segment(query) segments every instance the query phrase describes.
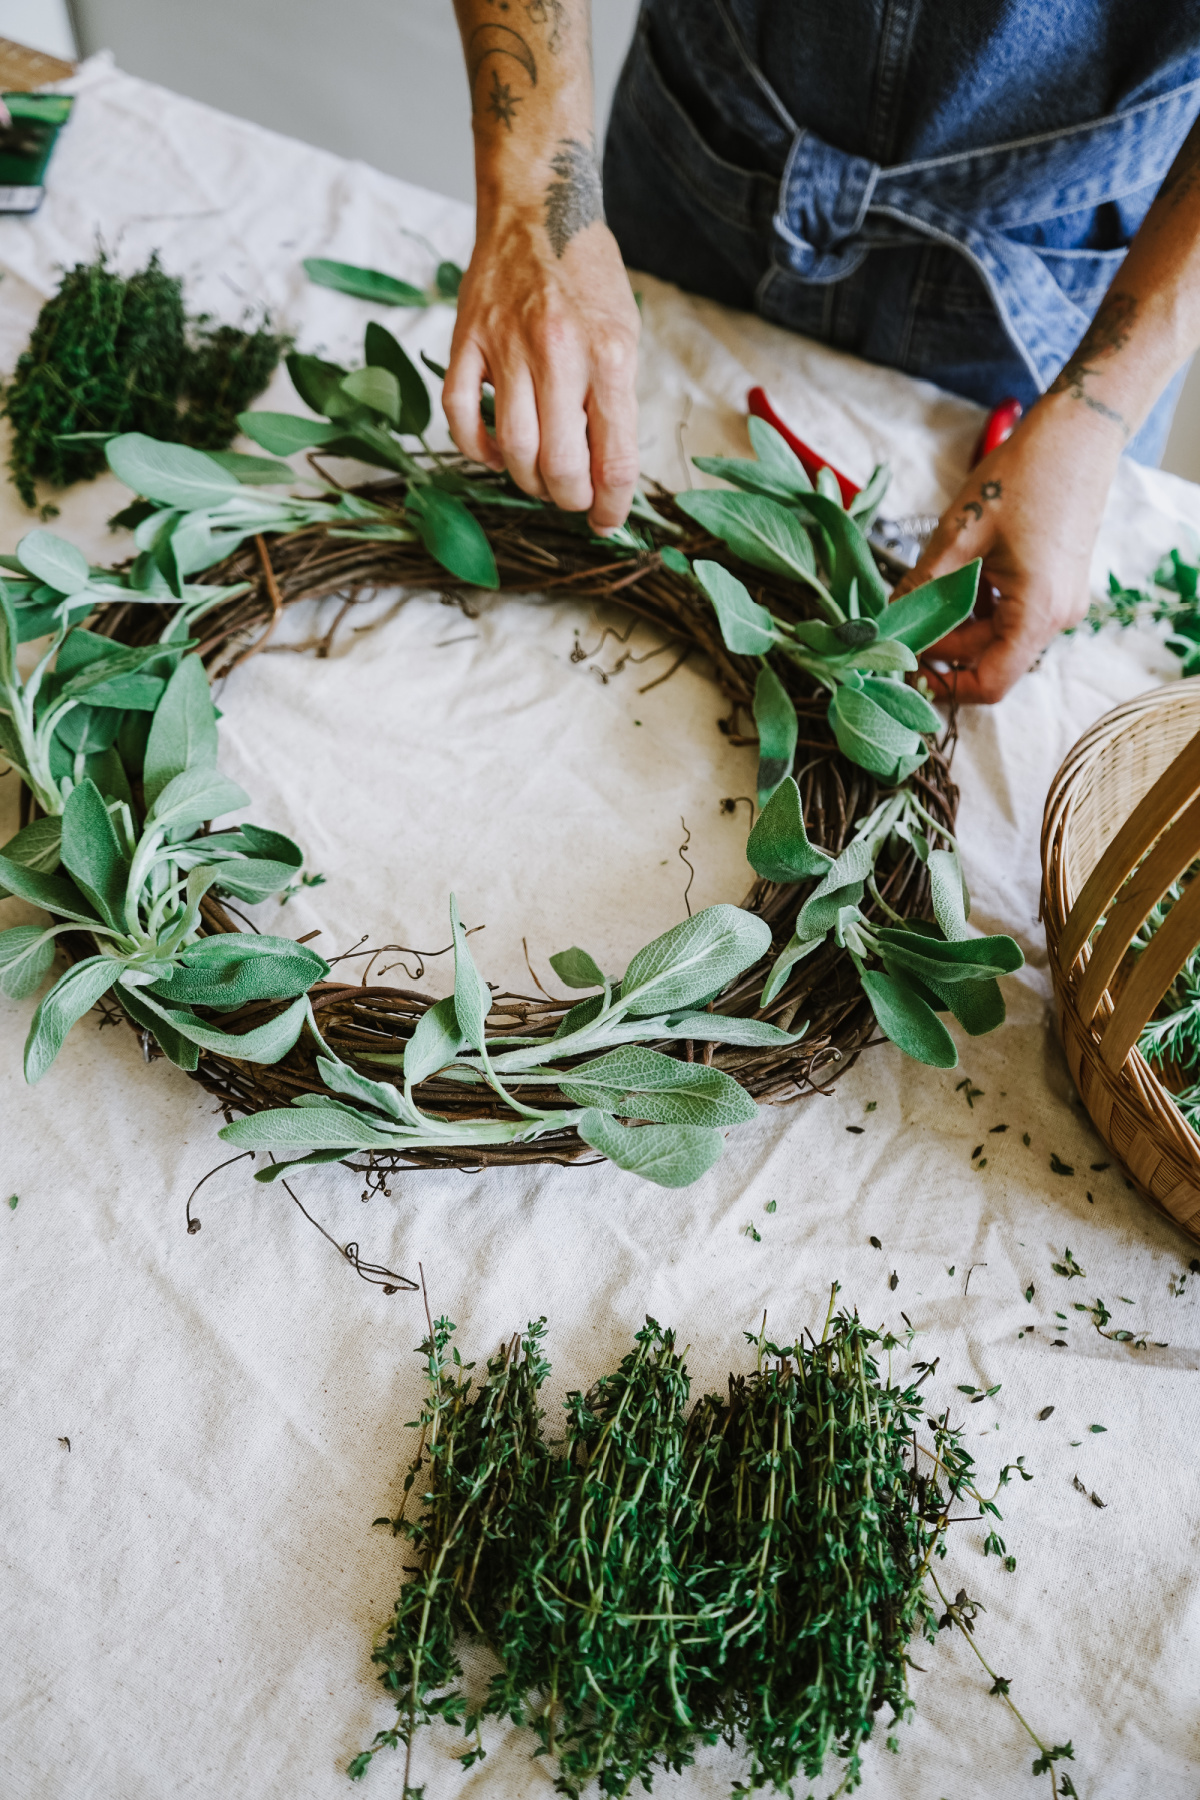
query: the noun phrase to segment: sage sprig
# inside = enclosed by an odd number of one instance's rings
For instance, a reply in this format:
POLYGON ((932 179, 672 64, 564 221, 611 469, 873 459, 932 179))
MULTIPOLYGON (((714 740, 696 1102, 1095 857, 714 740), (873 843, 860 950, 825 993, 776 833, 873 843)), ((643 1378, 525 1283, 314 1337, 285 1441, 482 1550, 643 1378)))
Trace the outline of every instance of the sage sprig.
POLYGON ((693 574, 714 606, 726 646, 735 653, 760 659, 753 711, 760 735, 759 795, 762 806, 792 768, 797 737, 794 712, 769 658, 784 657, 829 691, 828 719, 841 751, 886 784, 903 783, 928 757, 923 738, 942 729, 933 705, 903 679, 918 668, 917 656, 969 615, 974 605, 981 564, 975 561, 891 603, 864 533, 887 488, 887 469, 881 466, 847 512, 834 479, 815 489, 789 446, 769 424, 752 417, 748 424, 757 459, 696 458, 697 466, 731 481, 741 491, 699 490, 677 496, 679 507, 725 543, 741 561, 803 587, 825 617, 821 620, 784 621, 754 600, 743 583, 717 562, 698 560, 693 574))

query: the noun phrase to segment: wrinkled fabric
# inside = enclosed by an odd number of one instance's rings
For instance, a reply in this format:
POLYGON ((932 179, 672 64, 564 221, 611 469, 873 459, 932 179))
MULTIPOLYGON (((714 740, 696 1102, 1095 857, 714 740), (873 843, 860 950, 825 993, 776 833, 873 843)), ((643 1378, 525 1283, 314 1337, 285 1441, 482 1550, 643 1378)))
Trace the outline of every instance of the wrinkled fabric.
MULTIPOLYGON (((1200 108, 1200 8, 1193 4, 1159 8, 1147 30, 1134 30, 1132 9, 1084 5, 879 4, 866 0, 835 8, 744 0, 648 0, 617 94, 605 153, 607 209, 627 258, 710 296, 747 306, 792 329, 932 380, 990 406, 1011 393, 1027 404, 1049 385, 1078 343, 1200 108)), ((1154 462, 1170 422, 1164 406, 1131 453, 1154 462)))
MULTIPOLYGON (((1197 1767, 1200 1283, 1171 1293, 1195 1248, 1131 1194, 1073 1098, 1052 1026, 1037 901, 1041 797, 1070 743, 1102 712, 1178 667, 1152 632, 1059 642, 999 708, 964 715, 955 767, 975 926, 1016 935, 1030 966, 1006 985, 1010 1022, 939 1073, 876 1047, 827 1096, 762 1112, 696 1187, 668 1194, 609 1167, 399 1175, 367 1206, 346 1170, 316 1167, 292 1184, 313 1219, 368 1260, 428 1282, 432 1310, 456 1320, 463 1356, 481 1359, 526 1319, 549 1315, 549 1430, 565 1394, 615 1366, 647 1313, 678 1328, 698 1392, 748 1364, 743 1331, 820 1329, 832 1280, 868 1320, 916 1330, 911 1357, 940 1363, 922 1391, 965 1421, 986 1493, 1018 1454, 1035 1477, 1001 1492, 1002 1520, 957 1524, 939 1580, 983 1602, 976 1639, 1047 1743, 1074 1742, 1076 1789, 1095 1800, 1195 1800, 1197 1767), (1165 1349, 1102 1341, 1073 1303, 1097 1297, 1165 1349), (1018 1561, 1011 1574, 982 1545, 992 1523, 1018 1561), (1086 1276, 1069 1282, 1050 1271, 1068 1244, 1086 1276), (999 1385, 993 1400, 969 1407, 958 1384, 999 1385)), ((344 1800, 346 1761, 395 1716, 368 1660, 412 1554, 371 1520, 397 1512, 420 1399, 421 1297, 365 1286, 282 1191, 225 1162, 216 1101, 163 1061, 144 1064, 135 1034, 84 1020, 41 1085, 24 1087, 19 1056, 31 1006, 0 1000, 0 1791, 6 1800, 344 1800)), ((531 992, 525 957, 553 989, 547 955, 576 941, 612 968, 683 915, 685 819, 697 906, 743 897, 747 807, 719 804, 753 792, 754 752, 717 731, 724 705, 699 664, 652 688, 675 654, 645 627, 620 645, 590 611, 531 598, 488 599, 469 617, 436 594, 380 597, 346 619, 326 660, 289 650, 330 625, 337 603, 285 621, 277 652, 245 663, 220 691, 222 767, 253 794, 253 819, 296 835, 325 884, 255 913, 261 929, 316 937, 326 955, 389 944, 390 981, 447 992, 447 891, 455 888, 486 978, 531 992)), ((131 270, 157 246, 198 302, 231 319, 260 302, 309 350, 352 361, 370 317, 444 361, 453 315, 385 311, 306 284, 300 259, 331 255, 423 282, 434 263, 407 230, 461 261, 472 239, 469 210, 90 64, 37 220, 0 222, 0 367, 10 368, 62 264, 90 254, 98 229, 131 270)), ((938 507, 955 489, 981 418, 966 402, 642 276, 642 466, 673 488, 690 479, 680 453, 746 455, 745 390, 762 381, 799 430, 860 481, 881 456, 894 464, 893 511, 938 507)), ((866 1747, 863 1792, 874 1800, 1028 1800, 1033 1751, 960 1639, 913 1646, 915 1719, 866 1747)), ((1200 490, 1168 475, 1121 468, 1093 569, 1134 581, 1200 526, 1200 490)), ((486 1762, 463 1774, 453 1733, 420 1738, 411 1777, 431 1800, 550 1798, 554 1773, 526 1733, 489 1723, 486 1762)), ((104 522, 129 496, 111 477, 64 494, 58 527, 103 563, 129 551, 104 522)), ((723 1800, 743 1768, 719 1745, 655 1795, 723 1800)), ((362 1796, 398 1794, 403 1764, 389 1752, 365 1776, 362 1796)), ((35 522, 3 488, 3 548, 35 522)), ((0 779, 0 841, 16 827, 16 781, 0 779)), ((299 408, 283 375, 261 404, 299 408)), ((9 900, 0 925, 30 916, 9 900)))

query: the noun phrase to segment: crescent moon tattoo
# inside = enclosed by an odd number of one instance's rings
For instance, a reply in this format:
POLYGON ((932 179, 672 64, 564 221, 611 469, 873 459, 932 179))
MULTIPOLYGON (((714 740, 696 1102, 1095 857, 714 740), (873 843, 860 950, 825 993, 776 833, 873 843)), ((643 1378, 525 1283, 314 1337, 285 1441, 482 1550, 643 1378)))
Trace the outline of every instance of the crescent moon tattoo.
POLYGON ((537 85, 537 67, 535 58, 526 40, 517 32, 506 26, 485 24, 476 28, 469 41, 468 54, 472 90, 483 63, 491 56, 507 56, 518 62, 525 70, 532 85, 537 85))

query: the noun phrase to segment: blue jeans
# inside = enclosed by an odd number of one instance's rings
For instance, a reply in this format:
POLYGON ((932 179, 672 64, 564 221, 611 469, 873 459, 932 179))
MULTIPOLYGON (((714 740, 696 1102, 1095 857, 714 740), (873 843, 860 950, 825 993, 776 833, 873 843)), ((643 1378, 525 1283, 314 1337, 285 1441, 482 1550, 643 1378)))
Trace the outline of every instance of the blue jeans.
MULTIPOLYGON (((1066 361, 1120 266, 1126 247, 1200 107, 1200 31, 1195 59, 1143 80, 1124 110, 1077 122, 1047 121, 1050 129, 1013 142, 962 148, 963 121, 944 100, 899 146, 926 154, 886 165, 873 159, 872 118, 887 111, 887 93, 855 93, 856 69, 873 66, 868 44, 824 72, 814 51, 791 72, 801 101, 849 146, 842 150, 797 121, 756 62, 725 0, 648 0, 615 97, 604 160, 605 210, 628 264, 838 348, 921 377, 990 407, 1011 394, 1030 406, 1066 361), (938 138, 939 121, 956 149, 947 154, 938 138)), ((1161 458, 1183 374, 1161 396, 1127 453, 1152 464, 1161 458)), ((1094 21, 1099 0, 1058 0, 1053 15, 1094 21)), ((938 0, 937 18, 980 15, 977 0, 938 0)), ((776 14, 765 0, 734 0, 740 17, 755 8, 776 14)), ((852 12, 857 0, 840 0, 823 18, 852 12)), ((805 0, 790 0, 796 28, 802 29, 805 0)))

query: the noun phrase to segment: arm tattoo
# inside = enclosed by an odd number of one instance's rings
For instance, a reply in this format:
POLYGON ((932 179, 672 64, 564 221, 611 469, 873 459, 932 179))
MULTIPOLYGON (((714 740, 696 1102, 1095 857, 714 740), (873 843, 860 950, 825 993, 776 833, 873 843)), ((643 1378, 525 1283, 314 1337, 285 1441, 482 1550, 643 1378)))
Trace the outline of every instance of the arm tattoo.
POLYGON ((525 10, 532 24, 549 25, 547 48, 556 55, 561 46, 563 33, 567 22, 565 0, 524 0, 525 10))
POLYGON ((1118 425, 1128 439, 1130 428, 1120 413, 1086 391, 1087 379, 1102 373, 1101 365, 1114 357, 1128 344, 1138 308, 1137 297, 1127 292, 1113 291, 1105 298, 1076 350, 1048 390, 1052 394, 1064 392, 1118 425))
POLYGON ((487 113, 511 132, 517 106, 521 104, 522 96, 513 93, 511 83, 517 72, 509 65, 514 64, 525 73, 531 86, 536 86, 538 80, 536 59, 525 38, 508 26, 485 24, 477 27, 472 33, 467 46, 467 61, 473 104, 478 76, 490 61, 491 85, 485 104, 487 113), (501 66, 510 80, 501 80, 501 66), (500 63, 491 59, 504 59, 500 63))
POLYGON ((556 179, 550 182, 545 193, 546 228, 556 257, 561 258, 571 238, 591 224, 603 218, 602 192, 594 142, 587 144, 575 139, 561 139, 558 152, 551 161, 551 168, 556 179))
POLYGON ((1185 140, 1161 185, 1156 200, 1169 202, 1172 209, 1192 194, 1200 183, 1200 126, 1194 126, 1185 140))
POLYGON ((960 535, 972 523, 978 523, 982 521, 984 510, 982 501, 993 502, 1002 498, 1002 485, 1000 480, 992 478, 984 482, 980 490, 981 500, 972 499, 963 503, 962 511, 955 519, 956 535, 960 535))

